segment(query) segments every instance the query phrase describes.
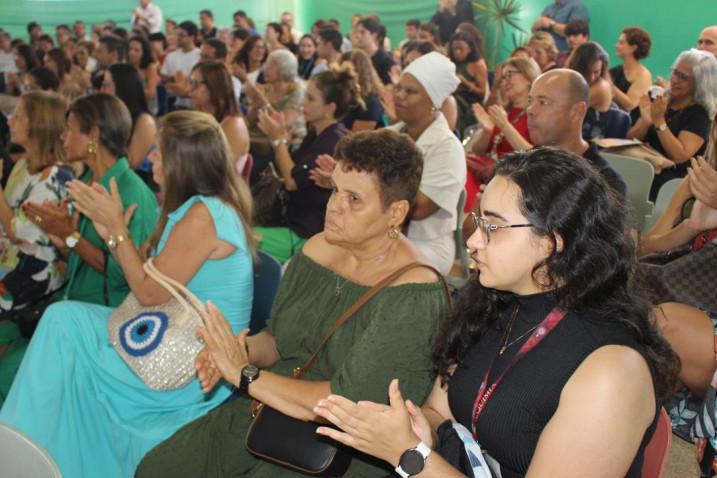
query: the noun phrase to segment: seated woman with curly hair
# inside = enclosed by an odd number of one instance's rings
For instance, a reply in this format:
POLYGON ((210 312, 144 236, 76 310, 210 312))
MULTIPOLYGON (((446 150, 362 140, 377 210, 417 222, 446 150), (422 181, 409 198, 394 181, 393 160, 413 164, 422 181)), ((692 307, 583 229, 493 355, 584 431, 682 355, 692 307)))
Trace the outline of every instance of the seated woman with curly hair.
POLYGON ((497 165, 495 175, 482 194, 480 214, 474 216, 477 228, 467 242, 479 270, 479 279, 462 289, 453 320, 444 322, 433 347, 435 382, 431 393, 421 409, 402 397, 396 380, 389 386, 390 406, 353 402, 336 394, 320 401, 313 412, 343 429, 319 428, 318 432, 387 462, 402 476, 454 478, 466 476, 432 450, 441 424, 479 442, 505 478, 528 476, 555 477, 641 476, 645 448, 655 430, 662 400, 672 392, 679 361, 651 322, 649 306, 628 288, 634 261, 634 243, 629 234, 626 211, 606 181, 580 157, 547 147, 511 154, 497 165))

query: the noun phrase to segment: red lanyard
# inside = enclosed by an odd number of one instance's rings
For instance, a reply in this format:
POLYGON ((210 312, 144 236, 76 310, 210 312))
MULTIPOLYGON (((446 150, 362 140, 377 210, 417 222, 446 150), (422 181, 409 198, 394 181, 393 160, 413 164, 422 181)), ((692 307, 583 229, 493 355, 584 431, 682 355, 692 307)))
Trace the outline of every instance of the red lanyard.
POLYGON ((706 231, 698 235, 695 239, 692 246, 692 252, 696 252, 702 248, 706 244, 717 238, 717 230, 713 230, 711 231, 706 231))
MULTIPOLYGON (((488 369, 485 374, 475 400, 472 413, 472 430, 473 436, 477 441, 477 423, 480 416, 484 410, 487 403, 506 374, 518 361, 531 351, 561 322, 566 313, 559 307, 555 307, 542 321, 513 358, 505 369, 490 387, 488 387, 488 380, 498 354, 495 354, 488 369)), ((508 337, 504 337, 504 342, 507 338, 508 337)))

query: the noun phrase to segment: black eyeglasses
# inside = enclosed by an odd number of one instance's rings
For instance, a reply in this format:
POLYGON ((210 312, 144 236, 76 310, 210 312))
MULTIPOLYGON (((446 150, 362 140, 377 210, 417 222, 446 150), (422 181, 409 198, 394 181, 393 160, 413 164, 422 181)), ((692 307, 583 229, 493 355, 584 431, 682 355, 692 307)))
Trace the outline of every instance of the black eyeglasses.
POLYGON ((471 217, 473 223, 476 229, 481 231, 481 236, 484 246, 490 242, 491 233, 495 232, 501 229, 517 228, 524 227, 533 227, 533 224, 514 224, 498 225, 490 223, 486 217, 479 216, 472 212, 471 217))
POLYGON ((671 76, 673 76, 677 78, 682 81, 687 81, 692 78, 691 75, 689 75, 681 71, 674 68, 673 68, 669 71, 671 71, 671 76))

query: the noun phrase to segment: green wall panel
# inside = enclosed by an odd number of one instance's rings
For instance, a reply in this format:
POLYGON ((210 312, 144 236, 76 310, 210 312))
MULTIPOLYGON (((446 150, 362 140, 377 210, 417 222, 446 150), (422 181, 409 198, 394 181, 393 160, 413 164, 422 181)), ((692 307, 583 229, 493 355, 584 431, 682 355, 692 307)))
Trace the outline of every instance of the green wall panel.
MULTIPOLYGON (((54 34, 54 27, 58 24, 66 23, 70 24, 79 18, 89 24, 102 22, 107 19, 113 19, 124 27, 128 27, 133 9, 139 4, 138 0, 0 0, 0 26, 17 36, 26 37, 26 24, 32 20, 39 22, 48 33, 54 34)), ((295 5, 301 0, 206 0, 172 0, 164 1, 160 0, 156 2, 162 9, 164 18, 171 18, 178 21, 191 20, 198 23, 198 11, 205 8, 212 10, 217 24, 221 27, 232 25, 232 13, 240 9, 245 10, 256 22, 262 30, 266 22, 276 20, 283 11, 295 11, 295 5)))
MULTIPOLYGON (((645 63, 656 74, 665 75, 674 59, 679 52, 694 45, 699 31, 707 25, 717 23, 717 6, 714 0, 685 0, 676 2, 664 0, 584 0, 590 11, 593 38, 604 46, 614 61, 614 44, 622 27, 628 25, 640 25, 652 33, 654 43, 653 52, 645 63)), ((300 29, 307 31, 316 18, 337 18, 346 32, 352 13, 378 13, 386 25, 394 45, 403 38, 405 20, 414 17, 426 22, 437 8, 438 0, 207 0, 199 2, 192 0, 159 0, 165 16, 181 21, 187 19, 197 20, 199 8, 211 8, 220 27, 231 24, 231 14, 238 9, 243 9, 254 18, 260 29, 269 21, 277 19, 282 11, 294 11, 300 29)), ((78 18, 92 24, 112 17, 127 27, 131 12, 138 2, 133 0, 0 0, 0 25, 16 35, 25 36, 25 24, 33 19, 39 22, 51 33, 57 23, 70 23, 78 18)), ((550 0, 523 0, 518 22, 528 31, 531 23, 550 0)), ((505 58, 514 45, 513 32, 508 32, 499 39, 497 59, 505 58)), ((492 26, 477 13, 477 23, 486 34, 486 44, 492 46, 492 26)), ((483 4, 489 0, 478 0, 483 4)))
MULTIPOLYGON (((621 29, 628 25, 637 25, 647 29, 653 36, 653 52, 645 64, 656 74, 665 75, 674 59, 680 51, 694 46, 700 30, 710 24, 717 24, 717 3, 713 0, 685 0, 681 1, 653 0, 583 0, 590 10, 593 39, 601 43, 611 56, 612 61, 617 61, 614 55, 614 45, 621 29)), ((394 45, 403 37, 403 25, 408 18, 415 17, 427 22, 437 7, 438 0, 415 0, 409 1, 389 0, 300 0, 296 3, 300 12, 303 28, 307 30, 313 19, 334 17, 340 20, 343 26, 348 26, 352 12, 378 13, 386 25, 394 45)), ((528 32, 532 22, 551 0, 521 0, 522 10, 519 16, 521 25, 528 32)), ((512 32, 508 32, 500 38, 497 59, 505 58, 513 48, 512 32)), ((486 34, 486 43, 492 46, 491 25, 482 18, 477 9, 477 23, 486 34)), ((479 0, 481 4, 489 0, 479 0)))

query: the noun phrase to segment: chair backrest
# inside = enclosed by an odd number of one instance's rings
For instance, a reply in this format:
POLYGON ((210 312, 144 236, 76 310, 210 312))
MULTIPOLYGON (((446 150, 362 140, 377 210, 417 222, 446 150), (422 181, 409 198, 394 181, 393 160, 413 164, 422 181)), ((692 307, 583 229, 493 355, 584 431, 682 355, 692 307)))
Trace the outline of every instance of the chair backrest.
POLYGON ((642 473, 642 478, 662 478, 665 472, 668 456, 672 441, 672 429, 670 419, 665 409, 661 408, 656 429, 652 438, 645 449, 642 473))
POLYGON ((253 335, 261 331, 265 326, 271 310, 282 274, 282 266, 275 258, 261 251, 257 251, 257 258, 254 270, 254 285, 253 302, 250 323, 250 335, 253 335))
POLYGON ((644 232, 647 232, 657 221, 667 208, 673 195, 680 185, 684 178, 674 178, 663 184, 658 191, 658 193, 652 215, 647 218, 645 223, 644 232))
POLYGON ((21 432, 0 422, 0 475, 4 478, 58 478, 62 476, 58 467, 50 455, 38 444, 21 432))
POLYGON ((605 137, 610 138, 618 138, 622 139, 626 138, 628 132, 631 126, 631 119, 629 113, 628 113, 621 109, 613 102, 608 110, 605 114, 607 115, 605 127, 605 137))
POLYGON ((652 215, 653 204, 649 199, 649 194, 654 176, 654 168, 648 161, 610 153, 601 153, 617 172, 621 175, 627 186, 627 198, 630 211, 630 222, 631 226, 638 230, 642 230, 645 222, 645 216, 652 215))

